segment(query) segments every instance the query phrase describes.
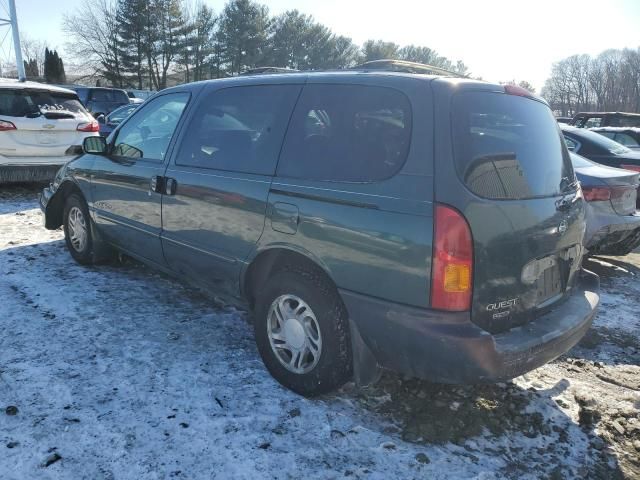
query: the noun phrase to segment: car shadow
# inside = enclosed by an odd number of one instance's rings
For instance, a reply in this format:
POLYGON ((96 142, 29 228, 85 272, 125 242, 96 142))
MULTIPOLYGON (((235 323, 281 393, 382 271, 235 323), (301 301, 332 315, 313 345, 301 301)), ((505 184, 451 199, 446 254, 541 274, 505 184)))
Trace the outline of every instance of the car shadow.
POLYGON ((505 459, 505 464, 500 474, 507 478, 519 478, 539 469, 551 467, 555 473, 553 478, 596 478, 619 479, 625 478, 616 458, 607 448, 607 441, 596 432, 599 417, 586 405, 578 405, 580 419, 578 426, 570 417, 570 404, 576 401, 568 389, 571 382, 564 377, 548 388, 524 388, 513 382, 482 385, 448 385, 432 383, 417 379, 407 379, 391 372, 385 372, 376 385, 356 390, 357 404, 386 420, 386 431, 394 431, 404 441, 425 445, 451 445, 472 461, 481 461, 488 451, 494 456, 505 459), (566 458, 568 449, 576 455, 593 461, 584 463, 584 471, 573 470, 566 458), (538 457, 528 450, 530 444, 547 445, 544 453, 538 448, 538 457))

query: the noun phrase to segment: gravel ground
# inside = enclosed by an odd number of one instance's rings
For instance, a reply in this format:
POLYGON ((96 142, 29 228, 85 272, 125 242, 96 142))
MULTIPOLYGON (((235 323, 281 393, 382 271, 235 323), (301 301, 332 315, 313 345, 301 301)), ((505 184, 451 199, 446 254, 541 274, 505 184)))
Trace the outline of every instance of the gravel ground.
POLYGON ((266 372, 256 351, 246 313, 239 307, 221 305, 174 281, 128 260, 112 265, 87 268, 76 265, 65 250, 61 232, 43 230, 34 186, 13 186, 0 192, 0 479, 121 479, 280 478, 554 478, 640 479, 640 317, 636 314, 640 301, 640 255, 589 259, 585 265, 602 277, 602 306, 592 329, 578 346, 555 362, 505 384, 485 386, 443 386, 387 373, 376 386, 358 391, 351 383, 335 394, 310 401, 281 388, 266 372))

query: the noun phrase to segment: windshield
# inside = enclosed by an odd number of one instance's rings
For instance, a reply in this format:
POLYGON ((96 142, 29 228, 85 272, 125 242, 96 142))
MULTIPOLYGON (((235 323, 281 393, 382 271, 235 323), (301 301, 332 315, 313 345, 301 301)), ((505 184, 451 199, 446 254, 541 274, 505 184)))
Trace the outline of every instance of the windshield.
POLYGON ((630 149, 600 134, 586 130, 580 130, 579 133, 573 130, 569 130, 569 134, 574 134, 579 137, 581 136, 603 149, 612 154, 617 155, 629 153, 630 149))
POLYGON ((568 154, 557 124, 550 109, 543 103, 522 97, 494 92, 473 91, 460 93, 454 97, 453 112, 453 138, 454 156, 458 173, 470 190, 481 197, 495 199, 523 199, 559 195, 574 183, 575 178, 568 154))
POLYGON ((74 93, 55 92, 44 90, 18 90, 0 89, 0 115, 5 116, 22 117, 36 115, 47 112, 69 112, 75 114, 80 113, 85 115, 86 111, 74 93))

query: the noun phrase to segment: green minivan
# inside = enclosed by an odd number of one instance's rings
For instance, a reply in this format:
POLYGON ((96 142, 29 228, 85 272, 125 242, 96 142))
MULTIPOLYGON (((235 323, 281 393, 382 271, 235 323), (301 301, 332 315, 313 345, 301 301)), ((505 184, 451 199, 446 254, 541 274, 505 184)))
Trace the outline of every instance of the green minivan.
POLYGON ((334 390, 351 378, 361 385, 375 381, 381 367, 443 383, 495 382, 513 378, 554 359, 575 345, 591 324, 599 302, 598 276, 581 269, 585 224, 584 201, 559 129, 547 104, 522 89, 451 76, 395 72, 362 68, 351 71, 254 75, 182 85, 159 92, 122 123, 107 139, 96 137, 85 140, 83 155, 64 166, 40 198, 47 229, 64 228, 66 243, 73 258, 84 265, 99 262, 120 251, 215 295, 244 300, 250 309, 258 349, 269 372, 283 385, 305 396, 334 390))

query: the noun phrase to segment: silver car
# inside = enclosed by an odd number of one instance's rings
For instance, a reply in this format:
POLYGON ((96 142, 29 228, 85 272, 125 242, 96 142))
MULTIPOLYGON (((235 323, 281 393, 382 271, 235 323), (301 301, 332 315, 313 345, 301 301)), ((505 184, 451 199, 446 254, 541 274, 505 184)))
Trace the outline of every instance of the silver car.
POLYGON ((584 244, 592 254, 625 255, 635 249, 640 243, 640 214, 636 211, 637 193, 640 174, 632 171, 604 166, 593 162, 576 154, 570 153, 576 175, 581 184, 586 203, 587 226, 584 244))
POLYGON ((0 183, 16 181, 42 181, 52 179, 59 167, 80 154, 84 138, 98 135, 100 125, 85 109, 74 91, 35 82, 21 82, 10 80, 0 82, 0 183))

